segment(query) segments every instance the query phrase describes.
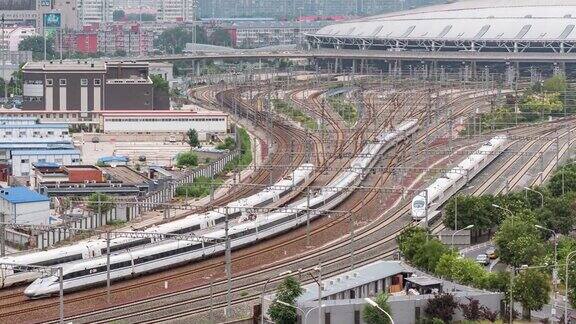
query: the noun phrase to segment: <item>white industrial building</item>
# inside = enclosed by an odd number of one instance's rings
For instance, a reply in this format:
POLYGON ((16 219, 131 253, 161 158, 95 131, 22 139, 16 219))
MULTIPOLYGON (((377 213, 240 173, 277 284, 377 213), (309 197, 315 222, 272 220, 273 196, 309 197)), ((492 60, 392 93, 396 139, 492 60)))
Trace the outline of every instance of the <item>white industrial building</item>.
POLYGON ((12 126, 19 125, 33 125, 37 124, 38 118, 34 117, 16 117, 0 116, 0 125, 14 125, 12 126))
POLYGON ((40 194, 25 187, 13 187, 9 188, 4 188, 0 189, 0 211, 4 216, 4 222, 23 224, 48 225, 50 213, 50 199, 46 196, 40 194))
MULTIPOLYGON (((37 138, 70 139, 68 124, 2 124, 0 119, 0 138, 8 139, 37 138)), ((24 120, 20 120, 23 123, 28 121, 24 120)))
POLYGON ((33 168, 33 164, 39 162, 45 162, 56 163, 60 165, 79 165, 81 162, 81 155, 79 151, 74 149, 48 149, 44 150, 15 150, 11 152, 11 176, 29 176, 33 168))
POLYGON ((220 112, 204 111, 200 112, 178 111, 158 112, 126 111, 120 112, 106 112, 102 113, 102 129, 107 133, 139 133, 143 134, 152 133, 161 133, 180 134, 185 133, 191 129, 195 129, 198 133, 201 140, 205 138, 207 134, 224 134, 227 132, 228 120, 228 115, 220 112))

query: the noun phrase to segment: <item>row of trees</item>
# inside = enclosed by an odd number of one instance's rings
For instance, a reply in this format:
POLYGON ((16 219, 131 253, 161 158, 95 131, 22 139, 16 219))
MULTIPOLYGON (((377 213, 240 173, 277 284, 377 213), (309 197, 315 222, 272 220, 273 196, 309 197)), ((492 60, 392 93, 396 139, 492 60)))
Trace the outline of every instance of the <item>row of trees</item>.
POLYGON ((232 46, 232 39, 228 31, 221 29, 215 29, 209 37, 205 31, 201 26, 196 26, 194 30, 182 26, 178 27, 170 28, 163 31, 154 42, 155 48, 169 54, 181 54, 185 48, 187 43, 193 43, 195 38, 197 44, 209 44, 219 46, 232 46))
MULTIPOLYGON (((438 240, 429 236, 425 229, 418 227, 411 227, 402 232, 397 239, 400 251, 407 260, 417 267, 433 273, 442 278, 481 289, 509 294, 510 290, 510 274, 506 272, 489 272, 483 267, 471 259, 461 257, 457 252, 446 247, 438 240)), ((512 289, 514 299, 522 305, 525 312, 525 316, 529 317, 529 311, 541 309, 549 300, 550 286, 550 278, 548 273, 536 270, 527 270, 521 272, 517 275, 512 289)), ((525 230, 532 230, 523 225, 517 229, 518 234, 525 230)), ((512 237, 511 242, 517 242, 512 237)), ((507 222, 505 226, 509 226, 507 222)))

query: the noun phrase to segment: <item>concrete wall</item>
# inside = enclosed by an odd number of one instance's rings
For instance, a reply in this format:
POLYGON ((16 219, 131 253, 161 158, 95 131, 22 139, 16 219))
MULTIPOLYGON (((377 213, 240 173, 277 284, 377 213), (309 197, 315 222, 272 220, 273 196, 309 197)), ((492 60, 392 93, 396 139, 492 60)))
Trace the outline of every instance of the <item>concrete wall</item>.
POLYGON ((10 215, 11 219, 17 223, 31 224, 40 225, 48 225, 48 217, 50 214, 50 201, 43 201, 41 202, 36 202, 16 204, 16 208, 15 209, 16 215, 10 215))
MULTIPOLYGON (((366 302, 362 299, 348 299, 346 300, 330 300, 321 302, 326 306, 323 309, 322 319, 330 318, 330 324, 366 324, 362 319, 362 313, 366 302)), ((390 296, 389 303, 395 324, 412 324, 416 322, 417 318, 421 318, 425 317, 425 310, 429 299, 433 298, 433 295, 422 295, 418 296, 390 296)), ((470 301, 466 298, 468 297, 479 300, 480 304, 488 307, 491 311, 500 312, 500 306, 503 295, 487 292, 457 292, 455 296, 459 304, 462 303, 466 304, 470 301)), ((306 322, 308 324, 318 324, 318 310, 311 310, 306 322)), ((309 302, 304 305, 300 305, 305 312, 317 306, 317 302, 309 302)), ((462 311, 457 309, 453 319, 456 321, 463 320, 462 311)), ((299 323, 303 323, 302 319, 299 323)))

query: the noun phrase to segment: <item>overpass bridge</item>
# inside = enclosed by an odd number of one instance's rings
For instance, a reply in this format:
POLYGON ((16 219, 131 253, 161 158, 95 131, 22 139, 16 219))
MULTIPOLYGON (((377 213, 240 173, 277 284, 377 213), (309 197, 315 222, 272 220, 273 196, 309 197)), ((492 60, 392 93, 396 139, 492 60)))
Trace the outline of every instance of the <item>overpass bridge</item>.
POLYGON ((146 61, 150 62, 161 61, 211 60, 266 59, 326 59, 359 60, 407 61, 470 62, 499 62, 522 63, 576 63, 576 53, 560 53, 508 52, 486 52, 464 51, 447 52, 413 51, 389 51, 367 50, 352 50, 348 49, 336 50, 327 50, 293 51, 274 51, 270 52, 250 51, 244 51, 213 53, 194 53, 130 58, 134 61, 146 61))

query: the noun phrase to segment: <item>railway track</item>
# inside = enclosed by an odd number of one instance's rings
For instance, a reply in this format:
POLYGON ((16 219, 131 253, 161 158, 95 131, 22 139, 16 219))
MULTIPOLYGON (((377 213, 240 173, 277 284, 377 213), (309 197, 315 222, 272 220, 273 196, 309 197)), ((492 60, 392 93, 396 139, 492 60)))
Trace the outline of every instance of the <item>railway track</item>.
MULTIPOLYGON (((371 196, 367 195, 368 199, 364 197, 359 201, 357 201, 354 207, 356 211, 361 210, 365 206, 374 201, 374 199, 378 194, 373 190, 369 192, 373 192, 371 196)), ((393 217, 387 219, 386 221, 378 223, 377 228, 382 229, 387 226, 391 224, 391 222, 396 220, 401 217, 403 212, 404 213, 408 210, 403 210, 407 207, 405 205, 403 209, 394 213, 393 212, 393 217)), ((328 225, 324 228, 315 228, 311 234, 315 234, 328 229, 336 225, 334 224, 328 225)), ((333 251, 338 248, 343 248, 349 243, 345 242, 338 245, 333 248, 331 247, 329 251, 333 251)), ((361 239, 366 238, 370 234, 374 234, 375 230, 370 230, 369 234, 359 235, 358 234, 357 239, 361 239)), ((378 256, 380 257, 384 255, 389 256, 393 251, 393 250, 384 252, 378 256)), ((321 254, 308 256, 306 259, 307 260, 314 258, 321 254)), ((365 246, 357 250, 357 252, 367 251, 365 246)), ((390 242, 395 236, 389 238, 384 242, 390 242)), ((220 263, 215 265, 215 267, 220 267, 223 265, 220 263)), ((206 289, 206 285, 198 288, 199 289, 206 289)), ((296 262, 304 261, 301 257, 296 262)), ((255 283, 255 287, 259 284, 261 284, 261 282, 255 283)), ((250 273, 250 277, 251 276, 257 273, 250 273)), ((420 136, 419 141, 424 140, 420 136)), ((336 260, 327 262, 330 264, 336 260)), ((242 301, 246 301, 246 298, 243 298, 242 301)), ((380 177, 378 181, 383 181, 380 177)), ((243 277, 239 276, 238 279, 239 280, 243 277)), ((206 311, 205 307, 202 312, 206 311)), ((68 303, 71 301, 67 300, 66 302, 68 303)), ((182 316, 181 312, 178 316, 182 316)), ((270 269, 266 269, 267 272, 270 269)), ((193 273, 199 273, 198 271, 193 273)), ((160 280, 166 280, 165 278, 160 280)), ((221 282, 217 284, 223 284, 221 282)), ((323 250, 322 252, 326 251, 327 250, 323 250)), ((389 177, 389 174, 386 176, 389 177)), ((41 307, 45 307, 45 305, 41 307)))

